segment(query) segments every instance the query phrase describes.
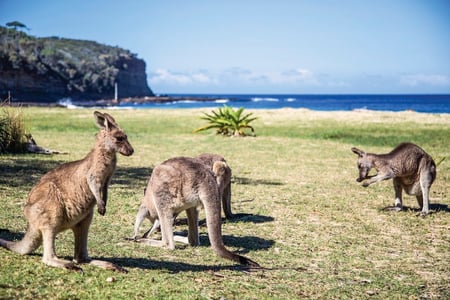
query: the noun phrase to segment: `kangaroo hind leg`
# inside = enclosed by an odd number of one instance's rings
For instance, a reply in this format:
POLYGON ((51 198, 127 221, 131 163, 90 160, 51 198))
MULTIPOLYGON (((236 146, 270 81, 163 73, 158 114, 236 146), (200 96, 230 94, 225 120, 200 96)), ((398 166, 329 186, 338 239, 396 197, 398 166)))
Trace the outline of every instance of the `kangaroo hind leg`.
MULTIPOLYGON (((435 164, 433 160, 428 160, 426 161, 422 160, 420 176, 420 186, 422 191, 421 195, 423 199, 423 204, 419 203, 422 209, 421 214, 425 215, 429 213, 429 195, 430 189, 436 177, 436 168, 435 164)), ((418 195, 416 200, 420 201, 418 195)))
POLYGON ((56 232, 51 228, 42 230, 43 244, 43 254, 42 261, 46 264, 53 267, 65 268, 71 270, 78 271, 82 271, 82 269, 74 264, 75 263, 65 260, 61 259, 56 256, 55 248, 55 244, 56 232))
POLYGON ((88 231, 92 220, 93 214, 93 209, 90 214, 82 221, 72 228, 74 233, 75 243, 74 258, 74 262, 79 263, 87 263, 104 269, 111 270, 123 273, 127 273, 127 271, 121 267, 113 263, 106 261, 91 259, 88 254, 87 245, 88 231))

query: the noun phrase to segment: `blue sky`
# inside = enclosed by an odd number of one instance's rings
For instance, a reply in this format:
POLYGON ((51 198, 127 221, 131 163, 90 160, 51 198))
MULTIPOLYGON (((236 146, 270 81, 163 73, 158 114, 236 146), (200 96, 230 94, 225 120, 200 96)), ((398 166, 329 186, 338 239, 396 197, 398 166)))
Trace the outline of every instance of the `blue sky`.
POLYGON ((29 34, 40 37, 51 36, 91 40, 128 49, 146 61, 148 82, 155 93, 309 93, 315 94, 342 93, 450 93, 450 0, 379 0, 375 1, 343 0, 294 1, 248 0, 170 1, 58 0, 0 0, 0 25, 19 20, 30 28, 29 34))

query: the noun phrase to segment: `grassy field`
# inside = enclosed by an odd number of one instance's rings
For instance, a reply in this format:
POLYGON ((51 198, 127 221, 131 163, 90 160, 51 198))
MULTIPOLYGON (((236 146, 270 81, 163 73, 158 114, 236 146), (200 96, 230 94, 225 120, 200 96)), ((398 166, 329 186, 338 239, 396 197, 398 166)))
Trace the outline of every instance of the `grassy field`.
MULTIPOLYGON (((84 274, 45 266, 41 261, 42 246, 33 255, 21 256, 0 248, 0 299, 228 299, 361 299, 442 299, 450 297, 450 140, 450 115, 377 112, 318 112, 290 109, 253 111, 260 118, 253 123, 258 137, 228 138, 209 132, 193 134, 192 130, 204 124, 199 117, 204 110, 110 110, 112 115, 127 133, 136 152, 130 157, 119 156, 118 167, 110 187, 107 214, 103 217, 96 213, 90 229, 88 248, 91 256, 115 262, 128 270, 129 274, 120 274, 90 266, 83 266, 84 274), (224 241, 227 247, 258 262, 267 269, 250 273, 215 255, 210 247, 205 227, 201 227, 201 247, 178 246, 174 251, 146 246, 123 239, 132 236, 134 219, 147 181, 153 167, 166 159, 176 156, 194 156, 205 152, 218 153, 226 158, 233 170, 232 192, 232 209, 241 217, 223 222, 224 241), (405 210, 397 213, 384 211, 394 200, 392 182, 383 182, 364 189, 357 181, 356 156, 349 149, 354 146, 369 152, 386 153, 403 140, 417 143, 439 162, 437 179, 431 189, 432 214, 424 218, 417 217, 418 205, 414 197, 404 196, 405 210)), ((33 184, 48 170, 64 162, 80 159, 86 155, 93 145, 96 129, 91 109, 69 110, 57 108, 23 108, 28 129, 41 146, 71 153, 64 155, 0 155, 0 238, 20 239, 27 227, 23 214, 23 205, 33 184)), ((70 259, 73 254, 73 233, 69 230, 59 235, 56 241, 57 255, 70 259)), ((175 230, 186 232, 186 225, 178 225, 175 230)), ((141 233, 151 225, 145 221, 141 233)))

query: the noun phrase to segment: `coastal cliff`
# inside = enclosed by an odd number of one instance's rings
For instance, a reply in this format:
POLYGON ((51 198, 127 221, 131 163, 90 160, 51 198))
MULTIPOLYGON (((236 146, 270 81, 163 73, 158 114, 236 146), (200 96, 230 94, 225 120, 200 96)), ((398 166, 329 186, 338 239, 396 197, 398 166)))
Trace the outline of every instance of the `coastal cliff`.
POLYGON ((71 98, 75 100, 113 99, 115 95, 115 84, 118 84, 118 98, 155 96, 148 85, 145 70, 145 62, 129 51, 118 47, 103 45, 93 41, 67 39, 55 37, 39 38, 28 35, 21 31, 0 26, 0 99, 6 99, 9 93, 14 100, 28 102, 53 102, 62 98, 71 98))

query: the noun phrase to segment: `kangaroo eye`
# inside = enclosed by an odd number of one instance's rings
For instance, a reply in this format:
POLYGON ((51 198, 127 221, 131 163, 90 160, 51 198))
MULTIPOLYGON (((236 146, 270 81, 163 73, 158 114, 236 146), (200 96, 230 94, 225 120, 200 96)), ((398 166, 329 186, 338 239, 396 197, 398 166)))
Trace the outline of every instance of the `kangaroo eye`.
POLYGON ((119 136, 117 138, 116 136, 116 140, 119 142, 122 142, 126 140, 126 136, 119 136))

